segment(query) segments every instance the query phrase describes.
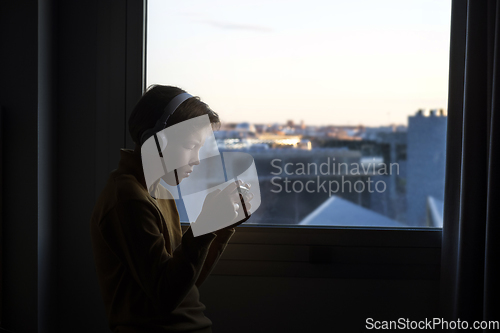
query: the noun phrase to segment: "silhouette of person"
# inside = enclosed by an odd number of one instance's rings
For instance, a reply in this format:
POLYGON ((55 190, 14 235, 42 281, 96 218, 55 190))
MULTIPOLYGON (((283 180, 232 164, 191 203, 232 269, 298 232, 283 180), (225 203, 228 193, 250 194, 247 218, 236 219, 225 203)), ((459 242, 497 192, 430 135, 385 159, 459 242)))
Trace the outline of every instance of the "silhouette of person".
MULTIPOLYGON (((154 129, 172 100, 186 91, 176 87, 152 85, 143 95, 136 105, 129 119, 129 131, 136 145, 134 150, 120 149, 121 158, 117 169, 113 170, 95 205, 90 222, 91 240, 99 284, 110 328, 114 332, 211 332, 212 321, 204 315, 205 305, 199 301, 199 289, 216 265, 236 227, 250 218, 238 203, 247 203, 245 209, 250 210, 251 193, 242 195, 236 187, 241 186, 251 187, 242 181, 232 182, 225 188, 208 193, 196 222, 222 217, 228 221, 236 221, 227 227, 195 237, 190 226, 183 234, 178 212, 173 195, 156 181, 153 193, 164 193, 155 197, 147 187, 141 157, 141 146, 144 142, 144 132, 154 129)), ((178 185, 191 174, 199 163, 199 153, 205 138, 202 132, 194 132, 169 139, 163 152, 166 160, 173 158, 180 167, 165 174, 162 178, 169 185, 178 185)), ((208 115, 212 129, 218 129, 220 122, 218 115, 197 97, 188 97, 169 116, 165 126, 169 127, 199 116, 208 115)))

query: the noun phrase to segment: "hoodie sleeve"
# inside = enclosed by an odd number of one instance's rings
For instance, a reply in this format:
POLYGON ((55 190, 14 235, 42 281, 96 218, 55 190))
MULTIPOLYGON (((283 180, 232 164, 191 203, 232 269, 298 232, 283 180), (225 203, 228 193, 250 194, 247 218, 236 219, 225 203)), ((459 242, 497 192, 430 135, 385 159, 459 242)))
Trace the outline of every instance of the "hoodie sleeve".
POLYGON ((103 220, 100 226, 101 233, 108 246, 126 267, 145 293, 158 308, 170 313, 180 304, 197 280, 202 269, 210 247, 217 235, 212 233, 194 237, 190 226, 183 235, 181 244, 170 255, 166 250, 164 237, 162 232, 160 212, 150 202, 138 200, 117 201, 114 207, 103 220))
POLYGON ((220 258, 226 247, 228 242, 235 232, 234 228, 229 229, 224 229, 213 232, 217 235, 217 238, 212 242, 210 247, 204 264, 200 274, 196 282, 196 285, 199 289, 203 283, 213 270, 220 258))

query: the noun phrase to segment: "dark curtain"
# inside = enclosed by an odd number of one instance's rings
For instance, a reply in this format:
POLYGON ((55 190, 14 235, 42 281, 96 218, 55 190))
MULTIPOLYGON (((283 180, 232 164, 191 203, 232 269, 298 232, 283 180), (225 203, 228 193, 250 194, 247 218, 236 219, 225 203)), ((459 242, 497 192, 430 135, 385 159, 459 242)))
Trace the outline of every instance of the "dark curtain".
POLYGON ((470 326, 477 320, 500 320, 500 178, 500 102, 499 98, 500 34, 500 2, 493 0, 453 0, 451 30, 447 146, 441 282, 441 304, 443 318, 447 320, 467 320, 470 326))

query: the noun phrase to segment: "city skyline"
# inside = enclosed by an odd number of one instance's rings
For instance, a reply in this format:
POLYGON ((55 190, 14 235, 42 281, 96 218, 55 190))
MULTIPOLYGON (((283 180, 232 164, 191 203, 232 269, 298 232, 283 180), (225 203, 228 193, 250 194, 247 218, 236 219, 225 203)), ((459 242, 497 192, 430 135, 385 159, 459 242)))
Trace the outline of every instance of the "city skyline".
MULTIPOLYGON (((398 128, 403 127, 407 128, 409 123, 403 124, 399 123, 382 123, 377 125, 371 126, 365 125, 361 123, 357 124, 326 123, 318 124, 309 124, 304 121, 302 124, 302 120, 288 119, 275 122, 261 122, 241 121, 243 122, 225 121, 223 118, 221 122, 222 126, 221 129, 226 126, 232 126, 247 123, 251 125, 262 126, 271 126, 278 125, 284 127, 290 127, 288 123, 292 122, 294 126, 310 126, 319 128, 330 127, 336 127, 340 128, 344 127, 359 128, 357 127, 372 128, 381 128, 394 127, 398 128)), ((427 117, 432 115, 430 114, 434 111, 434 116, 440 117, 442 116, 446 117, 447 113, 444 108, 438 109, 434 108, 432 109, 422 109, 416 110, 413 114, 409 114, 408 117, 414 116, 420 112, 422 112, 422 115, 427 117), (440 115, 441 110, 445 114, 440 115)))

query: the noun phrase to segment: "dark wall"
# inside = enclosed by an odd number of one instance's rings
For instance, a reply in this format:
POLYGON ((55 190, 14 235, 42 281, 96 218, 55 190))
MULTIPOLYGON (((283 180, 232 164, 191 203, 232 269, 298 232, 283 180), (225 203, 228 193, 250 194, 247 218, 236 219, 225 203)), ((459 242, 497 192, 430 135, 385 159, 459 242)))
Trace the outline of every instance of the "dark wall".
POLYGON ((1 2, 0 36, 0 105, 2 109, 2 143, 3 153, 2 176, 2 298, 1 327, 16 332, 54 332, 58 331, 89 332, 107 331, 107 322, 97 283, 90 243, 89 221, 94 203, 111 170, 117 167, 120 148, 130 147, 130 140, 125 127, 126 116, 142 93, 142 20, 127 18, 131 16, 142 18, 143 2, 135 0, 122 1, 118 0, 74 2, 51 0, 1 2))
POLYGON ((15 326, 21 332, 36 331, 37 319, 37 173, 37 93, 37 44, 38 10, 36 1, 1 1, 0 6, 0 104, 3 110, 2 135, 3 162, 2 211, 2 269, 3 277, 2 300, 2 326, 11 327, 15 326))
POLYGON ((120 155, 119 149, 127 146, 126 116, 131 107, 131 99, 135 103, 141 95, 142 84, 140 80, 128 79, 142 70, 140 61, 134 66, 127 66, 128 48, 134 45, 134 39, 140 39, 134 51, 141 50, 141 38, 142 24, 136 26, 126 20, 129 12, 142 17, 142 1, 107 0, 78 2, 60 1, 58 8, 58 70, 59 74, 58 95, 58 140, 57 144, 58 158, 58 251, 57 260, 58 310, 57 321, 60 332, 104 332, 108 329, 105 313, 98 285, 90 239, 90 219, 94 204, 111 171, 117 167, 120 155), (128 33, 128 29, 134 30, 134 26, 138 33, 128 33))
MULTIPOLYGON (((61 1, 59 5, 58 21, 58 68, 59 74, 58 97, 58 141, 57 145, 58 157, 58 230, 57 279, 58 293, 57 320, 58 332, 68 331, 97 332, 105 325, 103 308, 99 301, 99 296, 93 266, 89 230, 89 221, 100 176, 97 166, 97 160, 107 167, 110 159, 117 158, 111 154, 100 160, 102 148, 96 150, 99 127, 109 126, 106 120, 101 124, 97 124, 99 95, 98 86, 98 7, 96 1, 77 2, 61 1)), ((122 119, 117 119, 118 127, 122 119)))
POLYGON ((367 317, 379 321, 406 318, 413 320, 421 320, 437 317, 439 302, 439 282, 429 280, 345 279, 261 277, 227 276, 210 276, 200 290, 201 300, 207 307, 205 313, 213 323, 213 330, 218 333, 289 332, 370 332, 365 327, 367 317))

